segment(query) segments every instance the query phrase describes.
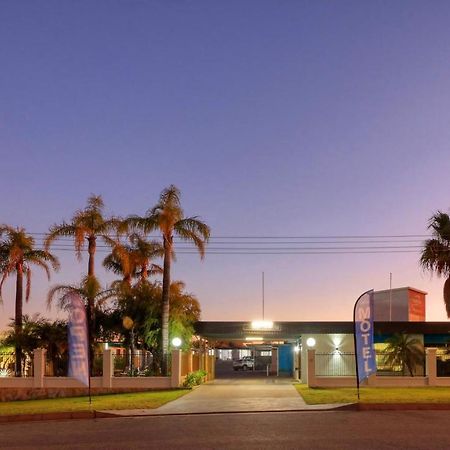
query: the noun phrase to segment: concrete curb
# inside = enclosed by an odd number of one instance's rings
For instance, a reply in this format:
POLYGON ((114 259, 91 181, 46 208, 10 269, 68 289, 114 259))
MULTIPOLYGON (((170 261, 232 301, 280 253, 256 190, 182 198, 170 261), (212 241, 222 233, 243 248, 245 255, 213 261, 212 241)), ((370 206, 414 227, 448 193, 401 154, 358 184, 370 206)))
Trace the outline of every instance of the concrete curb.
POLYGON ((186 412, 174 413, 154 413, 120 414, 119 409, 117 413, 106 411, 88 411, 72 412, 50 413, 29 414, 9 415, 0 416, 0 423, 37 421, 60 420, 85 419, 108 418, 152 417, 178 416, 195 415, 209 415, 232 414, 252 414, 275 413, 290 413, 309 412, 332 411, 344 408, 349 405, 344 406, 318 409, 308 409, 257 411, 247 410, 249 411, 227 411, 205 412, 194 412, 190 413, 186 412))
POLYGON ((312 413, 328 411, 336 411, 344 407, 331 407, 333 408, 309 409, 269 410, 257 410, 229 411, 220 411, 198 412, 187 412, 165 413, 146 413, 128 414, 104 413, 111 417, 123 418, 128 417, 153 417, 186 416, 218 415, 239 414, 267 414, 276 413, 274 414, 283 413, 312 413))
POLYGON ((357 403, 353 405, 355 410, 362 411, 416 411, 423 410, 421 411, 430 410, 450 410, 450 403, 385 403, 357 403))
POLYGON ((59 420, 78 419, 93 419, 98 418, 117 417, 112 414, 95 411, 79 411, 77 412, 67 412, 49 413, 29 414, 7 415, 0 416, 0 423, 20 422, 37 421, 59 420))
POLYGON ((189 413, 185 412, 174 413, 124 414, 102 411, 89 411, 33 414, 11 415, 0 416, 0 423, 40 421, 84 419, 109 418, 151 417, 180 416, 192 416, 230 414, 256 414, 279 413, 311 413, 337 411, 335 412, 346 411, 411 411, 450 410, 450 403, 385 403, 354 403, 352 404, 326 408, 296 409, 286 410, 236 411, 196 412, 189 413))

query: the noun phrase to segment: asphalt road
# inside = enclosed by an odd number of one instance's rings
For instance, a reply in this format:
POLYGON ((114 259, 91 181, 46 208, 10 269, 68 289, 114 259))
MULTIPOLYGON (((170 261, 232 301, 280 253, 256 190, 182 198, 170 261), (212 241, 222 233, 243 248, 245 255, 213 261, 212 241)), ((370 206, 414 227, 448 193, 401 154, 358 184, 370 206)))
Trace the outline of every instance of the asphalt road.
POLYGON ((222 414, 85 420, 34 422, 7 424, 0 424, 0 449, 141 449, 145 448, 166 449, 176 448, 191 449, 286 449, 377 449, 428 449, 450 449, 450 411, 373 412, 342 412, 329 412, 222 414))

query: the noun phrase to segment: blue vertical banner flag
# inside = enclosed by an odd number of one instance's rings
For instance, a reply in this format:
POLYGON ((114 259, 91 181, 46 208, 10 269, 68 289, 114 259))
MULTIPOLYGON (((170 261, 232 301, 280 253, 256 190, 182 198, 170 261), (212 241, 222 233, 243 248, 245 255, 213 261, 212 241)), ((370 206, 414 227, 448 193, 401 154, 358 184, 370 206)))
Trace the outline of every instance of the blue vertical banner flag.
POLYGON ((373 334, 374 324, 373 289, 361 295, 355 304, 354 311, 355 354, 357 368, 358 388, 360 382, 368 378, 371 374, 376 373, 376 361, 374 345, 374 339, 373 334))
POLYGON ((69 371, 68 375, 78 380, 85 385, 89 387, 89 365, 88 342, 88 334, 86 316, 86 312, 84 303, 79 295, 71 292, 69 300, 69 319, 68 323, 69 351, 69 371))

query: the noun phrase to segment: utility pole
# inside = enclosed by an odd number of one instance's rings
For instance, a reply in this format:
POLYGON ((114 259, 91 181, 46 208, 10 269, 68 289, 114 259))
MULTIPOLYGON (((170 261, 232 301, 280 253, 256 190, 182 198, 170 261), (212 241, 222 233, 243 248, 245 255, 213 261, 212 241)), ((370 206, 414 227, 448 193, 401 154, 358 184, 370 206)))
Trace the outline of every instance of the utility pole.
POLYGON ((390 323, 392 320, 392 272, 390 272, 390 284, 389 301, 389 317, 390 323))
POLYGON ((264 270, 262 273, 262 320, 264 320, 265 310, 264 312, 265 307, 264 288, 264 270))

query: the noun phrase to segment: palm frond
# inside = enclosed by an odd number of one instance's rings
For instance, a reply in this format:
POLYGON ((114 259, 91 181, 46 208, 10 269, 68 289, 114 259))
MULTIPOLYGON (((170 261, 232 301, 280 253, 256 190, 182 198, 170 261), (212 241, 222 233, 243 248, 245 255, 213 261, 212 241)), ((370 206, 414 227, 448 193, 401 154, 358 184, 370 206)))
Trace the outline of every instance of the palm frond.
POLYGON ((435 271, 438 276, 446 275, 450 275, 450 246, 437 239, 430 239, 425 242, 420 259, 420 265, 425 269, 431 271, 435 271))
POLYGON ((101 195, 91 194, 88 198, 87 202, 87 206, 85 210, 85 211, 89 211, 100 212, 102 211, 104 207, 104 203, 103 199, 101 195))
POLYGON ((182 240, 189 241, 193 242, 199 251, 202 258, 204 257, 205 249, 205 245, 208 241, 210 236, 210 228, 204 223, 199 220, 195 217, 191 217, 189 218, 185 218, 179 221, 175 224, 174 231, 182 240))
POLYGON ((159 200, 159 203, 166 206, 169 205, 179 206, 180 204, 181 191, 174 185, 173 184, 166 188, 161 192, 159 200))
POLYGON ((132 232, 138 230, 139 230, 146 234, 150 233, 158 228, 158 223, 152 215, 148 215, 143 217, 135 215, 131 215, 126 218, 124 222, 125 222, 128 230, 132 232))
POLYGON ((59 225, 55 224, 51 227, 44 241, 44 248, 48 251, 52 243, 58 238, 63 237, 73 236, 75 232, 75 228, 73 224, 69 224, 65 222, 59 225))
POLYGON ((428 228, 433 230, 433 234, 435 238, 448 244, 450 243, 450 219, 449 215, 440 211, 438 211, 430 218, 428 228))
POLYGON ((79 287, 72 285, 67 285, 59 284, 61 285, 56 285, 51 288, 50 289, 47 295, 47 309, 50 309, 55 297, 59 297, 59 303, 58 305, 59 309, 64 309, 66 305, 68 295, 72 293, 77 293, 81 295, 83 291, 79 287))
MULTIPOLYGON (((43 250, 36 250, 34 249, 30 251, 25 255, 25 260, 32 263, 40 265, 39 263, 42 262, 50 263, 54 271, 59 271, 60 265, 58 258, 47 251, 43 250)), ((45 267, 41 265, 46 271, 49 278, 50 278, 50 274, 48 269, 48 265, 46 263, 45 267)))

